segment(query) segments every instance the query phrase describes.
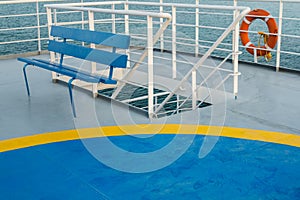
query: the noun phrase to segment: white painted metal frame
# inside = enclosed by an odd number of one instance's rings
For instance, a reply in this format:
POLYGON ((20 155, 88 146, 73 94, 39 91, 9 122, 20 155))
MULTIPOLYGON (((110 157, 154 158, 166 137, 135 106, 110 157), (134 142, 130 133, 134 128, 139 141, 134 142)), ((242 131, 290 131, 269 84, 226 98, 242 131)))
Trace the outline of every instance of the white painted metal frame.
POLYGON ((177 74, 177 62, 176 64, 177 56, 177 46, 176 41, 177 39, 176 23, 177 19, 176 18, 176 7, 174 6, 172 6, 172 78, 175 79, 177 74))
MULTIPOLYGON (((58 4, 46 5, 47 9, 54 9, 75 10, 83 12, 88 12, 89 20, 89 28, 94 31, 94 12, 104 13, 108 13, 112 14, 113 24, 113 31, 115 31, 115 20, 114 18, 115 14, 120 14, 124 15, 125 34, 129 34, 129 15, 146 16, 147 18, 147 46, 144 52, 141 56, 138 62, 137 61, 129 72, 124 76, 123 81, 126 81, 139 66, 147 56, 148 74, 148 113, 150 118, 155 117, 161 109, 170 99, 188 78, 192 75, 192 109, 196 109, 197 105, 197 90, 196 71, 231 31, 235 30, 233 50, 234 68, 233 72, 234 78, 234 94, 237 95, 238 81, 237 83, 238 69, 238 34, 239 22, 250 9, 245 7, 229 6, 194 5, 180 4, 146 3, 146 5, 159 6, 160 8, 160 13, 149 12, 145 12, 129 10, 129 5, 133 4, 138 5, 145 5, 145 3, 125 1, 124 4, 124 10, 116 10, 114 6, 116 3, 115 1, 111 9, 104 9, 89 7, 91 5, 100 5, 95 3, 69 4, 58 4), (222 35, 212 46, 200 60, 199 62, 195 64, 189 73, 182 79, 178 85, 158 107, 156 102, 154 105, 154 82, 153 59, 154 54, 153 51, 154 44, 160 39, 161 39, 164 31, 168 26, 172 18, 172 77, 176 78, 177 71, 176 68, 177 60, 176 56, 177 50, 176 48, 177 44, 176 37, 177 39, 176 28, 176 7, 185 8, 196 8, 196 18, 195 35, 196 33, 195 55, 198 56, 199 25, 199 8, 229 10, 233 10, 235 14, 233 22, 230 27, 227 28, 222 35), (165 23, 161 24, 158 32, 153 36, 153 17, 158 17, 162 23, 164 17, 166 19, 165 23), (172 16, 166 13, 162 13, 162 6, 171 6, 172 10, 172 16), (243 12, 240 14, 240 9, 243 12)), ((115 99, 126 83, 121 81, 117 88, 112 96, 113 99, 115 99)), ((163 47, 163 42, 161 42, 161 47, 163 47)), ((96 91, 93 88, 94 95, 96 91)))
MULTIPOLYGON (((238 71, 238 54, 239 56, 238 47, 238 41, 239 38, 237 32, 238 34, 239 26, 239 22, 250 10, 250 8, 244 7, 231 7, 231 9, 236 10, 241 10, 241 13, 237 12, 238 13, 239 13, 231 24, 223 33, 218 39, 206 52, 200 59, 192 68, 182 79, 180 82, 170 94, 166 98, 155 111, 155 114, 159 114, 158 113, 163 107, 180 88, 188 79, 192 74, 192 77, 196 78, 196 77, 193 73, 200 67, 204 64, 204 62, 211 54, 217 47, 228 35, 231 31, 235 29, 236 33, 234 38, 238 40, 236 41, 235 42, 235 48, 233 53, 234 57, 234 80, 233 84, 234 90, 235 95, 237 95, 238 82, 238 78, 237 78, 239 74, 238 71)), ((193 108, 195 105, 195 101, 194 99, 196 95, 193 90, 193 108)), ((213 8, 210 6, 208 6, 208 8, 213 8)), ((219 7, 215 7, 216 10, 219 7)), ((192 80, 193 83, 196 80, 192 80)), ((192 86, 192 87, 194 91, 194 86, 192 86)), ((226 8, 229 9, 229 7, 226 8)))
POLYGON ((276 58, 276 71, 279 71, 280 65, 280 58, 281 52, 280 54, 281 48, 281 41, 282 31, 282 27, 283 11, 283 2, 284 1, 280 0, 279 7, 279 20, 278 25, 279 23, 278 28, 278 40, 276 58))
MULTIPOLYGON (((103 9, 87 7, 77 7, 77 5, 85 5, 85 6, 89 5, 88 3, 76 4, 76 6, 70 6, 70 4, 59 4, 45 5, 48 11, 48 17, 49 21, 48 22, 49 28, 52 24, 51 9, 55 10, 56 9, 72 10, 83 11, 88 12, 89 24, 89 29, 94 30, 94 12, 100 13, 119 14, 124 15, 125 23, 125 33, 129 34, 129 16, 132 15, 143 16, 147 17, 147 47, 140 59, 140 62, 136 63, 132 70, 124 77, 124 80, 132 73, 147 56, 148 60, 148 113, 150 118, 152 118, 154 113, 154 97, 153 64, 153 48, 154 44, 159 40, 164 31, 168 26, 171 20, 171 15, 164 13, 157 13, 129 10, 129 6, 127 0, 124 4, 124 10, 117 10, 113 7, 112 9, 103 9), (161 26, 161 27, 153 37, 153 17, 166 19, 164 23, 161 26)), ((97 85, 93 86, 93 95, 97 94, 97 85)), ((112 98, 115 98, 118 94, 117 90, 112 98)), ((91 71, 96 71, 95 66, 93 66, 91 71)), ((117 88, 121 90, 124 84, 117 88)), ((92 44, 92 49, 96 45, 92 44)))

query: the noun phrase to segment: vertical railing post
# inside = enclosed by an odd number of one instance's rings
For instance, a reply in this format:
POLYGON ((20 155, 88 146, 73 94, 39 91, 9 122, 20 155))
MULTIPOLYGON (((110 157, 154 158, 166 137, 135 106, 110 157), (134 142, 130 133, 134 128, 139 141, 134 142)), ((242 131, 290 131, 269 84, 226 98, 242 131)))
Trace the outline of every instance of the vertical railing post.
MULTIPOLYGON (((128 35, 129 35, 130 31, 129 22, 129 15, 125 15, 124 18, 125 34, 128 35)), ((130 49, 126 49, 125 51, 127 56, 128 56, 127 67, 130 67, 131 63, 130 62, 130 49)), ((127 11, 129 10, 129 5, 127 0, 124 5, 124 10, 127 11)), ((121 71, 121 76, 123 77, 124 70, 121 71)))
POLYGON ((282 31, 282 26, 283 10, 283 2, 284 1, 280 0, 279 5, 280 3, 279 10, 279 14, 278 31, 278 41, 277 45, 276 60, 276 71, 278 72, 280 68, 280 55, 281 47, 282 31))
POLYGON ((154 77, 153 64, 153 20, 151 16, 147 16, 147 44, 148 62, 148 111, 149 117, 151 120, 154 116, 153 117, 154 111, 154 101, 153 103, 154 88, 153 75, 154 77))
MULTIPOLYGON (((235 30, 236 32, 235 28, 232 33, 232 50, 234 53, 235 47, 235 30)), ((237 15, 236 10, 233 10, 233 21, 234 21, 237 15)), ((237 6, 238 3, 236 2, 239 0, 233 0, 233 6, 237 6)), ((232 54, 232 61, 234 61, 234 54, 232 54)))
POLYGON ((172 6, 172 78, 175 79, 177 74, 177 68, 176 70, 177 66, 175 65, 177 65, 176 61, 177 57, 177 53, 176 40, 177 35, 176 34, 176 7, 174 6, 172 6))
POLYGON ((196 75, 196 70, 193 70, 192 73, 192 109, 195 110, 197 105, 197 81, 196 77, 197 73, 196 75))
MULTIPOLYGON (((234 39, 233 46, 233 68, 234 73, 233 80, 233 91, 235 99, 237 99, 238 91, 238 84, 239 70, 238 66, 239 64, 239 24, 238 22, 235 26, 234 30, 233 39, 234 39)), ((234 18, 235 16, 234 22, 239 15, 240 15, 240 11, 239 10, 235 10, 235 12, 234 18)))
MULTIPOLYGON (((84 15, 84 11, 81 11, 81 28, 84 29, 85 29, 84 25, 85 27, 85 23, 84 20, 85 22, 84 15)), ((80 43, 82 44, 83 47, 85 44, 85 42, 80 43)), ((84 3, 84 0, 80 0, 81 3, 84 3)))
MULTIPOLYGON (((198 57, 199 53, 199 24, 200 26, 199 19, 199 9, 198 7, 196 8, 195 13, 195 57, 198 57)), ((193 70, 192 75, 192 108, 194 111, 197 107, 197 77, 196 70, 193 70)), ((195 0, 196 6, 200 5, 199 4, 200 0, 195 0)))
POLYGON ((179 113, 180 99, 178 93, 176 96, 176 101, 177 99, 176 104, 176 109, 177 107, 176 111, 176 115, 177 114, 179 113))
MULTIPOLYGON (((199 53, 199 19, 199 9, 198 7, 196 8, 195 13, 195 57, 198 57, 199 53)), ((192 73, 192 108, 194 111, 197 107, 197 77, 196 70, 193 70, 192 73)), ((199 1, 201 0, 196 0, 195 3, 197 7, 199 5, 199 1)))
POLYGON ((40 55, 41 51, 41 35, 40 24, 40 20, 39 7, 39 3, 40 2, 36 1, 36 13, 37 25, 37 29, 38 45, 38 52, 40 55))
MULTIPOLYGON (((124 16, 125 24, 125 34, 129 34, 129 16, 127 15, 124 16)), ((124 10, 127 11, 129 10, 129 5, 126 1, 124 5, 124 10)))
MULTIPOLYGON (((162 34, 160 38, 160 47, 162 53, 164 50, 164 34, 162 34)), ((160 13, 163 13, 164 10, 163 5, 161 5, 160 4, 160 13)), ((160 28, 162 26, 163 22, 163 18, 160 18, 160 28)), ((160 3, 162 4, 163 3, 163 0, 160 0, 160 3)))
MULTIPOLYGON (((51 35, 51 27, 53 23, 52 19, 52 15, 51 8, 47 7, 46 9, 47 19, 48 35, 49 39, 53 39, 53 37, 51 35)), ((50 52, 51 61, 54 61, 55 57, 54 58, 54 53, 52 52, 50 52), (51 56, 52 54, 53 56, 53 57, 51 56)))
POLYGON ((256 48, 252 49, 254 50, 254 56, 253 54, 254 59, 254 63, 258 63, 257 49, 256 48))
MULTIPOLYGON (((53 37, 51 35, 51 27, 53 23, 52 18, 52 12, 51 8, 47 7, 46 9, 47 17, 48 35, 49 39, 53 39, 53 37)), ((50 52, 50 60, 51 62, 55 62, 55 53, 51 51, 50 52)), ((56 82, 57 78, 57 73, 53 72, 52 73, 52 82, 56 82)))
MULTIPOLYGON (((81 15, 81 28, 84 29, 84 13, 82 10, 81 15)), ((82 3, 84 3, 84 0, 79 1, 82 3)), ((83 43, 82 43, 83 45, 85 44, 83 43)))
MULTIPOLYGON (((56 25, 57 25, 57 9, 53 9, 53 24, 56 25)), ((55 57, 55 61, 58 61, 60 58, 59 54, 55 53, 54 52, 55 57)), ((58 78, 58 76, 60 75, 56 74, 58 78)))
POLYGON ((88 12, 88 16, 89 30, 95 31, 93 30, 95 30, 94 21, 94 12, 89 10, 88 12))
MULTIPOLYGON (((116 16, 113 12, 112 15, 112 33, 116 33, 116 16)), ((111 7, 112 10, 115 10, 115 4, 113 3, 111 7)))
MULTIPOLYGON (((93 31, 95 30, 94 21, 94 12, 93 12, 89 10, 88 12, 88 16, 89 30, 93 31)), ((92 91, 94 99, 96 96, 97 98, 98 92, 98 85, 97 83, 93 83, 92 86, 92 91)), ((96 64, 95 62, 91 62, 92 73, 95 73, 96 71, 96 64)), ((95 44, 91 43, 90 46, 91 48, 95 48, 95 44)))
MULTIPOLYGON (((197 7, 195 11, 195 56, 197 57, 199 54, 199 8, 197 7)), ((196 0, 196 6, 200 5, 199 4, 199 0, 196 0)))
POLYGON ((57 25, 57 10, 55 9, 53 9, 53 15, 54 25, 57 25))

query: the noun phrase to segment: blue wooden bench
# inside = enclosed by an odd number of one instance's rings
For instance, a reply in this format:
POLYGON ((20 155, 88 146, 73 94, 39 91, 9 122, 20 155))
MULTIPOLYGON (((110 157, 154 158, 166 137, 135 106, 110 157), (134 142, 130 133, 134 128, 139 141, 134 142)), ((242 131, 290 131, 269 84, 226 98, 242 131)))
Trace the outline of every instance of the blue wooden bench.
POLYGON ((70 77, 68 84, 70 99, 74 117, 76 117, 75 107, 73 98, 72 87, 72 82, 76 79, 92 83, 116 84, 118 82, 112 78, 114 68, 126 68, 127 60, 128 59, 127 55, 116 53, 116 48, 129 49, 130 37, 126 35, 116 34, 105 32, 101 32, 56 26, 51 26, 51 35, 55 38, 61 38, 62 40, 58 41, 54 39, 49 41, 48 50, 60 54, 60 62, 56 63, 45 60, 25 58, 18 58, 19 61, 26 63, 23 68, 24 77, 28 95, 30 97, 30 92, 26 72, 26 67, 31 65, 38 67, 70 77), (63 64, 64 58, 65 55, 102 64, 109 66, 109 74, 106 78, 86 71, 83 71, 77 68, 70 67, 63 64), (87 47, 70 43, 70 40, 103 45, 104 46, 112 47, 112 52, 87 47))

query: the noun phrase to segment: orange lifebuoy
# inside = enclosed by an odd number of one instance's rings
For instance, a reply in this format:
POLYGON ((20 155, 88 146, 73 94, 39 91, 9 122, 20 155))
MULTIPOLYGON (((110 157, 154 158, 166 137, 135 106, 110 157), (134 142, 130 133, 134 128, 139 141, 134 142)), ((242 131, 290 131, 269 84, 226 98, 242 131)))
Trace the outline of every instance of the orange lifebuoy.
POLYGON ((250 54, 254 55, 254 49, 256 48, 260 48, 262 49, 257 49, 256 54, 258 56, 263 56, 267 55, 270 51, 270 49, 273 49, 276 45, 278 37, 277 35, 273 35, 278 33, 278 28, 275 20, 270 13, 264 10, 260 9, 257 9, 250 11, 244 19, 240 27, 240 36, 242 43, 250 54), (257 47, 253 44, 252 44, 250 40, 247 32, 252 21, 257 20, 255 19, 260 19, 266 22, 270 34, 272 35, 269 35, 264 46, 257 47))

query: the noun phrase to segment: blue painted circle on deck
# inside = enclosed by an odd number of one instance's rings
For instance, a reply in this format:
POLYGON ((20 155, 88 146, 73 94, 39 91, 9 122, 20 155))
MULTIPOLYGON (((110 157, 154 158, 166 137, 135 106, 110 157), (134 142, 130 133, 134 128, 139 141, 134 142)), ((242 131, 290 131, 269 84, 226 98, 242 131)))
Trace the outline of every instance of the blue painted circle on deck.
MULTIPOLYGON (((63 142, 44 145, 7 152, 0 154, 0 181, 1 185, 0 189, 1 199, 114 199, 239 199, 300 199, 300 148, 270 143, 221 137, 212 151, 203 159, 198 159, 198 153, 204 137, 198 135, 189 149, 182 157, 168 167, 151 173, 133 174, 121 172, 107 167, 90 155, 83 146, 80 140, 63 142)), ((110 137, 111 141, 123 148, 137 152, 149 152, 161 147, 171 141, 174 135, 156 135, 155 137, 147 139, 136 138, 129 136, 110 137)))

